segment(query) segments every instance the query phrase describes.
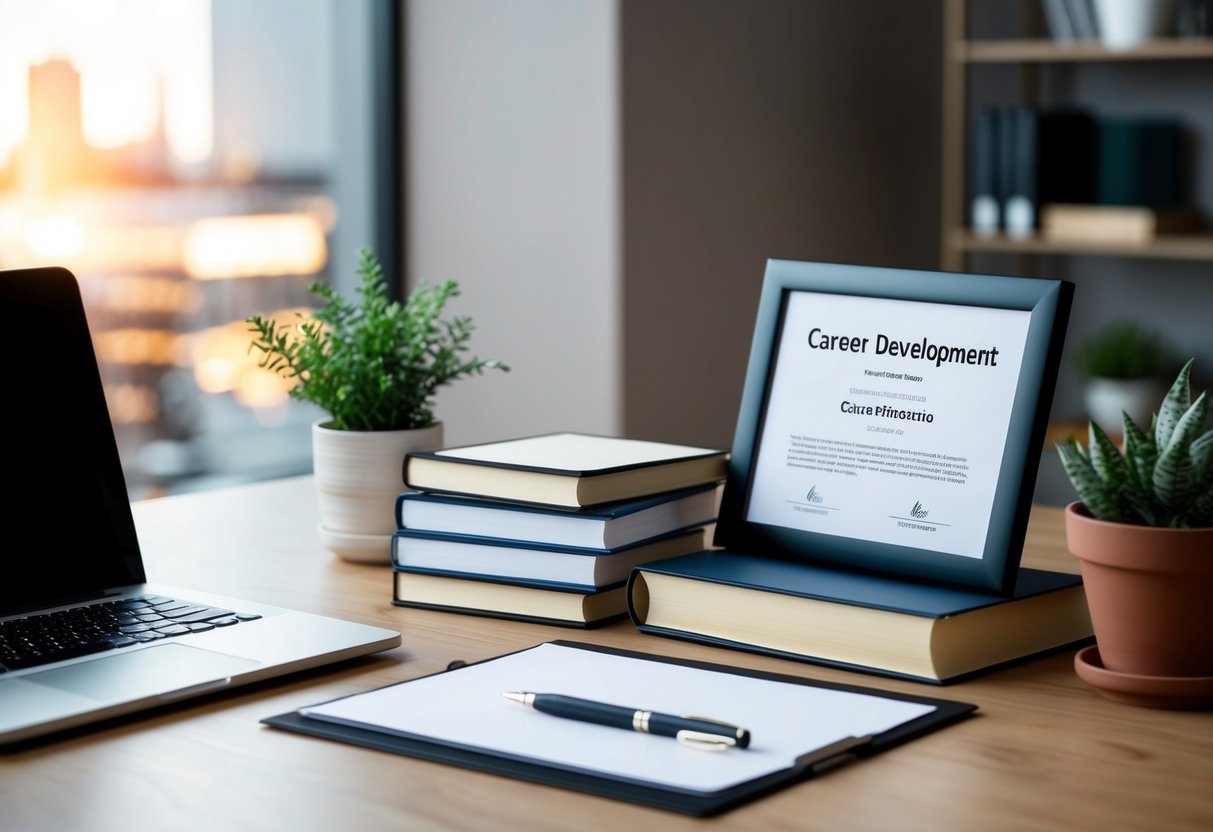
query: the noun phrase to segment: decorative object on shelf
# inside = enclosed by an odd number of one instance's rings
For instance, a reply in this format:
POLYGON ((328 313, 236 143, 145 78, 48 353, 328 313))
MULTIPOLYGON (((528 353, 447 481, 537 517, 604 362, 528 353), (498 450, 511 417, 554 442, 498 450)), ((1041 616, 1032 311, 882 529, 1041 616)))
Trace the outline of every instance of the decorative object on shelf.
POLYGON ((1213 35, 1213 0, 1181 0, 1180 6, 1176 20, 1176 31, 1178 36, 1182 38, 1207 38, 1213 35))
POLYGON ((1155 404, 1167 390, 1162 373, 1172 362, 1172 358, 1160 335, 1130 320, 1112 322, 1078 347, 1074 357, 1075 368, 1086 378, 1083 393, 1087 415, 1105 432, 1119 435, 1123 414, 1127 414, 1137 427, 1146 429, 1155 404))
POLYGON ((1100 40, 1108 49, 1129 49, 1149 39, 1168 34, 1174 31, 1178 6, 1176 0, 1093 0, 1100 40))
POLYGON ((405 452, 441 448, 443 439, 442 425, 434 419, 433 398, 440 386, 489 369, 509 370, 500 360, 464 356, 473 327, 470 317, 440 318, 447 300, 459 294, 456 282, 418 285, 403 302, 391 300, 381 266, 369 247, 360 249, 358 264, 360 303, 349 303, 327 284, 313 283, 309 289, 328 304, 297 321, 281 322, 255 315, 247 319, 255 336, 249 348, 262 352, 261 367, 298 382, 289 395, 322 407, 331 417, 313 425, 314 466, 321 511, 321 534, 324 545, 344 559, 389 564, 390 537, 395 529, 394 504, 400 489, 400 468, 405 452))
POLYGON ((1080 499, 1065 509, 1068 548, 1080 561, 1098 649, 1080 652, 1074 661, 1078 674, 1110 699, 1150 707, 1188 708, 1213 706, 1213 429, 1205 429, 1210 401, 1206 390, 1193 403, 1190 393, 1191 359, 1186 362, 1162 402, 1148 435, 1129 419, 1124 419, 1124 452, 1120 452, 1100 427, 1091 422, 1089 442, 1085 447, 1072 438, 1058 447, 1063 466, 1080 499))

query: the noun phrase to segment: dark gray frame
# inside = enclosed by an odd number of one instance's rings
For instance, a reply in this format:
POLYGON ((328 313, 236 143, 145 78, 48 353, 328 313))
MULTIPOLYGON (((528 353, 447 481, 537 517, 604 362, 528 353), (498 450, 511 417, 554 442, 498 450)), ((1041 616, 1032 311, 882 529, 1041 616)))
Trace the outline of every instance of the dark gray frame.
POLYGON ((951 273, 772 259, 767 263, 748 367, 715 538, 716 545, 743 552, 828 563, 833 565, 1008 594, 1014 589, 1073 293, 1073 284, 1062 280, 951 273), (748 522, 746 517, 753 467, 762 438, 771 380, 776 362, 786 298, 792 292, 846 295, 1028 311, 1031 317, 988 528, 985 550, 980 559, 748 522))

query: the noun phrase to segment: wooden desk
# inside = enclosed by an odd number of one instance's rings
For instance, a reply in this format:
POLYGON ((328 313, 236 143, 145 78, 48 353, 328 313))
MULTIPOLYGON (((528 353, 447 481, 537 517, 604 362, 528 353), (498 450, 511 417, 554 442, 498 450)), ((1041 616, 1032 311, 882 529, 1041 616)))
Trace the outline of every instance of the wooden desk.
MULTIPOLYGON (((1105 701, 1075 677, 1069 652, 942 689, 641 635, 627 623, 585 631, 391 607, 389 569, 343 563, 321 547, 316 534, 317 508, 309 477, 140 503, 135 508, 150 577, 400 629, 405 644, 388 653, 127 718, 0 754, 0 830, 311 830, 435 829, 496 830, 692 829, 987 830, 1008 829, 1213 830, 1213 714, 1142 710, 1105 701), (902 747, 705 821, 599 798, 281 732, 258 724, 264 716, 440 670, 452 659, 476 660, 555 638, 571 638, 638 650, 959 699, 979 704, 978 716, 902 747)), ((1041 507, 1034 513, 1024 562, 1061 569, 1077 568, 1065 549, 1061 510, 1041 507)), ((69 527, 61 559, 88 557, 87 530, 69 527)))

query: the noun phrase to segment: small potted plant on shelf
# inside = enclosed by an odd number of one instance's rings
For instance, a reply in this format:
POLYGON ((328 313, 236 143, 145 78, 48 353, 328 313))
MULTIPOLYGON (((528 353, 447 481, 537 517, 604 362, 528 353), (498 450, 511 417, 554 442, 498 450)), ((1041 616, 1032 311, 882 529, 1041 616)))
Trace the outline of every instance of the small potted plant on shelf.
POLYGON ((363 246, 358 256, 361 301, 349 302, 327 284, 314 283, 308 288, 327 304, 295 320, 281 322, 255 315, 247 319, 254 336, 250 348, 262 352, 259 365, 297 382, 290 392, 292 398, 315 403, 330 416, 313 424, 313 461, 322 518, 320 532, 326 546, 347 560, 388 563, 390 534, 395 530, 394 499, 402 488, 401 465, 405 452, 441 448, 444 428, 434 417, 434 397, 439 387, 488 369, 509 370, 500 360, 464 356, 473 327, 470 317, 440 318, 447 300, 459 294, 456 282, 418 285, 403 302, 391 300, 380 263, 369 248, 363 246))
POLYGON ((1079 346, 1074 357, 1075 367, 1085 379, 1083 394, 1087 415, 1107 433, 1120 434, 1122 414, 1127 413, 1138 427, 1146 428, 1155 404, 1166 391, 1165 373, 1173 360, 1160 335, 1132 321, 1118 321, 1110 324, 1079 346))
POLYGON ((1080 560, 1097 645, 1079 652, 1075 659, 1077 673, 1111 699, 1156 707, 1208 707, 1213 705, 1213 429, 1206 429, 1209 406, 1208 390, 1192 402, 1189 377, 1195 360, 1188 359, 1162 401, 1147 433, 1125 416, 1123 452, 1094 421, 1089 424, 1089 442, 1084 446, 1073 437, 1058 447, 1062 464, 1080 499, 1065 508, 1067 547, 1080 560))

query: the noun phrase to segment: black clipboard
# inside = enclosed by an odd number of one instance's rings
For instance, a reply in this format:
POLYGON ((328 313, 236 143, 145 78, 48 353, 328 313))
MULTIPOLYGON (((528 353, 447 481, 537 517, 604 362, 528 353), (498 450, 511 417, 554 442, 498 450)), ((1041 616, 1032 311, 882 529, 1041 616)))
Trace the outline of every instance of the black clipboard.
MULTIPOLYGON (((506 757, 469 747, 418 736, 404 736, 308 718, 295 710, 260 720, 271 727, 464 768, 587 793, 694 816, 718 814, 798 782, 804 781, 848 762, 882 752, 967 717, 977 709, 975 705, 951 700, 890 692, 868 687, 854 686, 555 639, 550 644, 641 660, 660 662, 766 680, 869 695, 931 706, 936 710, 877 735, 849 739, 804 755, 791 767, 714 792, 691 791, 523 758, 506 757)), ((455 661, 446 672, 456 672, 466 664, 455 661)))

